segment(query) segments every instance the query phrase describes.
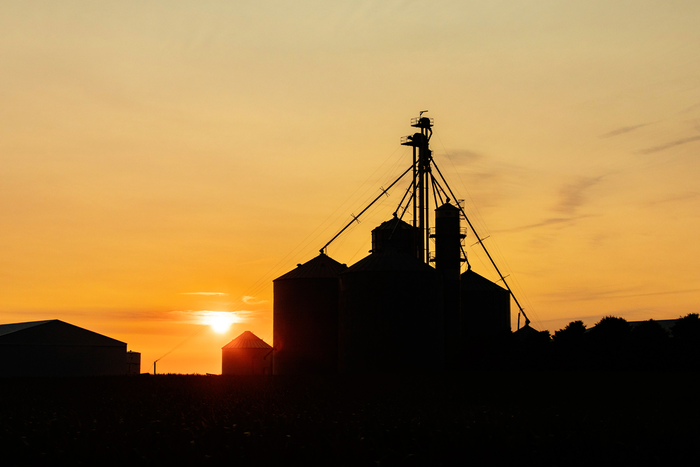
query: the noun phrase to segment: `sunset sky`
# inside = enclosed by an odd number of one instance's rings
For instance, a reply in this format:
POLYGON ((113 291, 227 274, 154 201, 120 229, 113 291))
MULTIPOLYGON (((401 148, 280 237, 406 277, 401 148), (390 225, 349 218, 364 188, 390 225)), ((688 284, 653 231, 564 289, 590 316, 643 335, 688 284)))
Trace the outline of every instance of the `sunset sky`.
MULTIPOLYGON (((700 310, 700 26, 700 4, 697 0, 655 1, 590 0, 386 1, 23 1, 0 1, 0 324, 57 318, 128 343, 128 349, 142 352, 142 371, 152 371, 153 361, 176 348, 158 363, 158 372, 221 373, 221 347, 246 329, 272 344, 272 280, 317 255, 319 248, 411 163, 410 149, 399 145, 400 137, 413 133, 409 120, 423 110, 436 120, 431 144, 437 162, 505 274, 536 328, 554 331, 579 318, 590 327, 607 314, 631 320, 670 319, 700 310), (222 311, 238 321, 221 335, 202 323, 222 311)), ((369 231, 392 215, 406 185, 392 192, 327 250, 332 258, 351 265, 371 249, 369 231)), ((473 270, 495 281, 497 277, 470 234, 465 243, 473 270)))

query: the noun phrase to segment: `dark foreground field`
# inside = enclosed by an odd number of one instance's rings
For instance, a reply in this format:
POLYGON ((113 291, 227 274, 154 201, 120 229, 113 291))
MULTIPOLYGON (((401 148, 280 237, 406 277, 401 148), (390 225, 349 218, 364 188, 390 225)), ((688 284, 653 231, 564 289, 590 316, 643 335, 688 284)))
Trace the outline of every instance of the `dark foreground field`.
POLYGON ((697 373, 536 373, 475 373, 463 375, 336 378, 184 376, 178 375, 56 379, 0 379, 0 458, 3 465, 272 465, 453 465, 522 464, 539 465, 654 464, 685 463, 698 458, 700 437, 700 379, 697 373))

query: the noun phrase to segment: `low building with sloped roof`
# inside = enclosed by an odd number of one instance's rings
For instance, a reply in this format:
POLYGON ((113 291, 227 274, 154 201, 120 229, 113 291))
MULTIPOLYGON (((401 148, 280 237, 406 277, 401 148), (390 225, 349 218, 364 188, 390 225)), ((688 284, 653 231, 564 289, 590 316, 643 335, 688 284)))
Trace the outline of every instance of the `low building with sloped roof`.
POLYGON ((478 274, 469 268, 461 276, 460 288, 461 292, 461 320, 463 332, 462 342, 480 342, 507 338, 511 333, 510 292, 502 287, 478 274))
POLYGON ((106 375, 123 375, 127 373, 127 344, 117 340, 59 320, 50 320, 0 325, 0 376, 83 376, 106 375))
POLYGON ((245 331, 222 348, 222 375, 268 375, 272 374, 273 353, 273 348, 250 331, 245 331))

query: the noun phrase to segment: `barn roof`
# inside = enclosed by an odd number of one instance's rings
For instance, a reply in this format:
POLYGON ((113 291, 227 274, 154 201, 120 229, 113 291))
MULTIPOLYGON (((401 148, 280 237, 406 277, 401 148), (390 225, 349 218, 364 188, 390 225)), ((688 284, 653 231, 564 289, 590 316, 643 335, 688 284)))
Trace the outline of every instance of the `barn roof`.
POLYGON ((23 330, 29 328, 50 322, 47 320, 45 321, 41 321, 18 323, 0 325, 0 336, 2 336, 23 330))
POLYGON ((59 320, 40 321, 0 325, 0 345, 60 345, 83 346, 126 346, 126 343, 108 337, 59 320))
POLYGON ((462 290, 475 291, 491 291, 509 294, 507 290, 495 283, 487 279, 470 269, 461 274, 461 282, 460 286, 462 290))
POLYGON ((222 349, 227 349, 244 348, 248 349, 252 348, 265 349, 272 349, 272 347, 254 334, 249 331, 244 331, 243 333, 224 346, 222 349))
POLYGON ((520 342, 528 341, 532 339, 537 338, 540 334, 540 332, 533 328, 527 323, 524 326, 517 330, 512 333, 515 339, 520 342))
POLYGON ((274 280, 298 279, 337 278, 339 273, 347 269, 347 266, 336 261, 322 253, 306 263, 297 265, 297 268, 279 277, 274 280))

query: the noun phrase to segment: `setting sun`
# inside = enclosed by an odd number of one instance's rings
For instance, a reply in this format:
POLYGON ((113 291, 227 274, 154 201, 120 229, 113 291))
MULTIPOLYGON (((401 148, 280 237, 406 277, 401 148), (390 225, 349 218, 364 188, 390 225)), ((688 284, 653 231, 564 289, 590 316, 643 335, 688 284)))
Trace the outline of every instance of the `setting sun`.
POLYGON ((222 334, 228 331, 230 327, 233 323, 238 321, 236 316, 232 313, 228 312, 220 312, 212 311, 207 313, 207 315, 203 317, 202 324, 206 324, 210 325, 213 330, 217 333, 222 334))

